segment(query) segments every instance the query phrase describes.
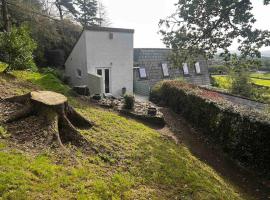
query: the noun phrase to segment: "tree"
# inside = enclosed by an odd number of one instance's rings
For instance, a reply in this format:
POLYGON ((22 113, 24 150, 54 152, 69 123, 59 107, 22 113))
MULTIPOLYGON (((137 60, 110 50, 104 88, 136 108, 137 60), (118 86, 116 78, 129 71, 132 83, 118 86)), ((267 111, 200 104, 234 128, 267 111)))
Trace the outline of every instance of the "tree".
MULTIPOLYGON (((174 61, 178 64, 188 59, 192 60, 196 59, 199 55, 203 55, 207 58, 212 58, 217 52, 220 49, 224 50, 224 54, 229 54, 229 48, 236 39, 238 43, 238 49, 240 52, 242 57, 249 57, 251 58, 260 57, 260 53, 259 49, 263 46, 270 46, 270 32, 265 30, 260 30, 252 27, 256 20, 252 12, 252 5, 251 0, 179 0, 176 5, 178 10, 169 17, 160 21, 160 32, 163 36, 163 40, 166 45, 173 48, 174 56, 174 61)), ((265 4, 269 3, 269 0, 265 0, 265 4)))
POLYGON ((253 93, 254 93, 252 84, 250 76, 250 72, 249 69, 253 66, 254 66, 258 65, 259 60, 256 60, 244 58, 240 57, 235 54, 232 54, 230 60, 226 62, 226 67, 230 70, 229 75, 229 76, 231 83, 231 93, 243 96, 250 98, 253 98, 253 93))
POLYGON ((37 46, 35 41, 31 38, 29 29, 28 27, 23 25, 24 26, 22 26, 18 28, 13 28, 11 32, 7 32, 1 33, 0 40, 0 47, 1 51, 5 52, 6 56, 5 57, 6 59, 4 60, 8 65, 4 72, 7 72, 11 70, 18 69, 22 70, 23 69, 34 69, 36 66, 33 59, 33 53, 37 46))
POLYGON ((28 117, 32 115, 36 115, 41 116, 45 118, 49 129, 47 136, 48 143, 53 143, 56 138, 59 146, 66 150, 68 150, 64 147, 63 142, 70 143, 77 146, 81 147, 85 150, 92 148, 88 140, 75 128, 86 129, 91 128, 94 124, 84 117, 77 112, 74 108, 69 105, 66 97, 61 94, 49 91, 35 91, 24 95, 18 96, 14 96, 3 100, 10 103, 18 103, 24 105, 21 109, 13 113, 3 122, 7 124, 12 122, 16 122, 24 118, 28 117))
MULTIPOLYGON (((73 21, 67 18, 65 18, 67 10, 64 8, 65 15, 63 20, 58 20, 55 16, 55 20, 53 20, 53 14, 56 16, 57 10, 55 10, 54 3, 47 4, 45 0, 9 0, 9 13, 11 17, 10 23, 14 26, 19 27, 23 24, 28 24, 30 32, 32 37, 37 43, 37 47, 34 53, 34 57, 35 61, 38 66, 48 66, 49 62, 48 51, 59 49, 64 50, 65 55, 69 54, 73 46, 80 34, 82 27, 73 21), (45 17, 47 16, 51 18, 45 17)), ((0 56, 4 53, 0 51, 0 56)))
POLYGON ((99 24, 99 20, 97 16, 98 5, 97 0, 76 0, 75 4, 77 5, 79 9, 77 17, 78 22, 80 22, 83 27, 92 26, 98 25, 99 24))
POLYGON ((8 32, 9 30, 10 32, 10 24, 8 10, 7 2, 6 0, 2 0, 2 11, 3 23, 4 21, 3 26, 4 30, 8 32))
POLYGON ((100 0, 98 3, 97 17, 98 19, 98 24, 99 26, 108 27, 111 25, 110 19, 108 17, 107 13, 106 8, 100 0))
POLYGON ((60 19, 63 20, 64 18, 64 10, 65 8, 68 12, 74 16, 78 15, 77 14, 77 12, 74 6, 73 1, 74 0, 55 0, 55 5, 57 8, 59 12, 60 19))

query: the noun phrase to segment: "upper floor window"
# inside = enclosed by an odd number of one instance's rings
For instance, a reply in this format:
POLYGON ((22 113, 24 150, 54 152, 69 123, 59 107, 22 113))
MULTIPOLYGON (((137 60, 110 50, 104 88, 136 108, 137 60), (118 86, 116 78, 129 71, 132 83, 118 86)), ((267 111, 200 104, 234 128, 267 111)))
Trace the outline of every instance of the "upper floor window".
POLYGON ((76 72, 77 77, 81 78, 82 76, 82 71, 79 69, 77 69, 76 72))
POLYGON ((147 78, 146 69, 142 67, 140 67, 139 70, 139 75, 141 79, 143 79, 147 78))
POLYGON ((184 75, 189 75, 188 63, 187 65, 187 63, 183 63, 183 71, 184 75))
POLYGON ((114 36, 113 33, 109 33, 109 39, 111 39, 112 40, 114 36))
POLYGON ((169 72, 167 63, 162 63, 162 68, 163 76, 165 77, 169 77, 169 72))
POLYGON ((201 72, 200 64, 201 63, 197 62, 195 64, 195 70, 197 74, 200 74, 201 72))

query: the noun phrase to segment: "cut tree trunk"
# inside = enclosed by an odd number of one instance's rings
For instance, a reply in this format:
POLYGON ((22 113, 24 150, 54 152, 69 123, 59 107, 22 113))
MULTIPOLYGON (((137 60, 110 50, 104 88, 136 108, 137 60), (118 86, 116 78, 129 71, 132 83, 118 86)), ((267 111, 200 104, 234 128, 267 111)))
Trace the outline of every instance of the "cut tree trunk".
POLYGON ((60 146, 64 147, 63 143, 70 143, 77 146, 83 147, 87 149, 90 148, 89 144, 87 140, 76 128, 83 129, 88 129, 92 127, 93 123, 88 120, 81 115, 72 108, 68 103, 67 98, 63 95, 54 92, 48 91, 35 91, 21 96, 16 96, 9 98, 4 99, 4 101, 23 104, 24 106, 21 110, 17 111, 8 118, 4 123, 10 123, 27 117, 33 115, 37 115, 45 117, 49 129, 51 133, 48 142, 51 142, 52 140, 57 141, 60 146))

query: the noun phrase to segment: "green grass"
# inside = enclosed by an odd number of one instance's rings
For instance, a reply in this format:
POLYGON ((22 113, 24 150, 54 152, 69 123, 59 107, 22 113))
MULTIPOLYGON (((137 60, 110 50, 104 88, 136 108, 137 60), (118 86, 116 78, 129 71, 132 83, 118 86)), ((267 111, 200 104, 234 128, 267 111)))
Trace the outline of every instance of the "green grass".
POLYGON ((270 87, 270 80, 259 79, 255 78, 251 78, 252 82, 257 85, 266 87, 270 87))
MULTIPOLYGON (((69 159, 63 157, 60 162, 55 161, 60 158, 50 150, 45 150, 37 155, 32 155, 13 148, 5 144, 6 140, 0 140, 0 199, 105 199, 196 199, 200 200, 217 199, 229 200, 242 199, 236 189, 222 178, 215 171, 192 155, 184 145, 178 145, 162 136, 156 131, 138 122, 120 116, 115 113, 92 107, 69 96, 74 107, 86 117, 95 122, 96 126, 90 130, 81 131, 92 144, 92 148, 97 150, 98 154, 86 155, 78 151, 77 156, 83 166, 74 165, 69 159)), ((18 79, 28 81, 45 89, 51 89, 68 95, 69 88, 63 85, 54 77, 47 78, 47 75, 30 72, 12 72, 18 79)), ((5 82, 9 82, 8 78, 5 82)))
POLYGON ((270 73, 260 74, 262 73, 252 73, 251 76, 252 78, 256 78, 269 79, 270 81, 270 73))
MULTIPOLYGON (((270 87, 270 78, 270 74, 251 74, 251 81, 255 84, 261 86, 270 87), (268 79, 269 77, 269 80, 266 79, 268 79)), ((229 89, 231 86, 231 81, 228 76, 224 75, 223 76, 215 75, 213 76, 212 76, 217 83, 218 83, 220 88, 227 89, 229 89)))

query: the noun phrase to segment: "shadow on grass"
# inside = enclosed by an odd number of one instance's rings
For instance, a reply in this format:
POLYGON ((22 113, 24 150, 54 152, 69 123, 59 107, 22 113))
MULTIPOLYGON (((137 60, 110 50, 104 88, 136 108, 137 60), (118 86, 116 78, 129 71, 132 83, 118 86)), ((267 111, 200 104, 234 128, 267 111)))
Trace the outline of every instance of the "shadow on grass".
POLYGON ((205 164, 196 158, 182 145, 177 145, 166 139, 157 137, 139 144, 140 148, 136 154, 137 170, 133 172, 135 176, 143 176, 147 184, 157 186, 165 196, 163 197, 166 199, 225 199, 231 200, 236 199, 241 199, 241 197, 233 187, 225 182, 217 173, 205 164))

